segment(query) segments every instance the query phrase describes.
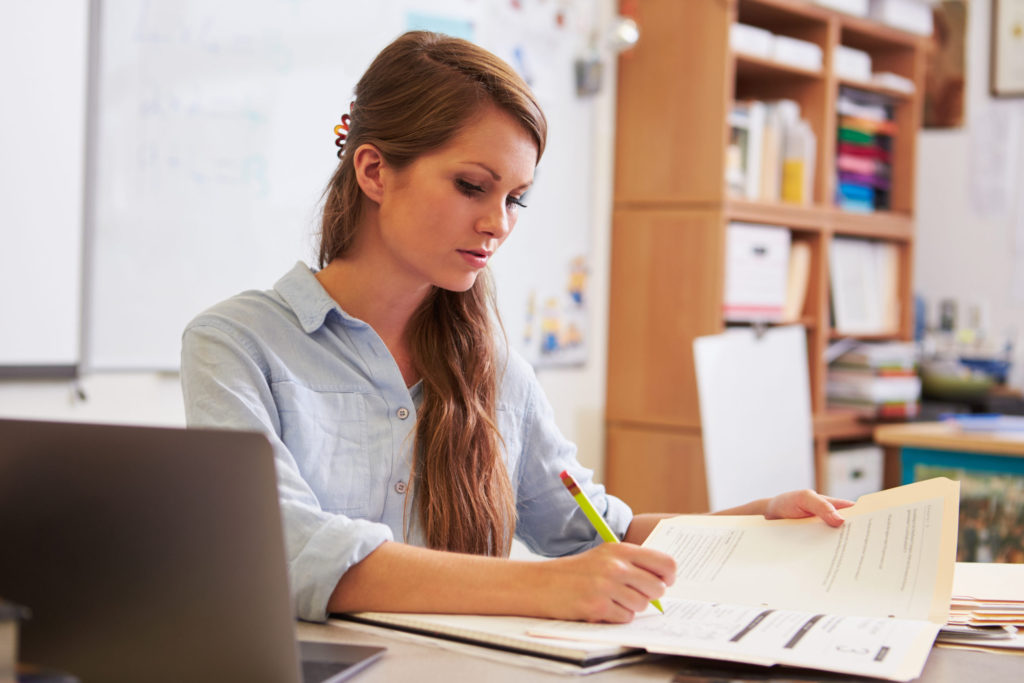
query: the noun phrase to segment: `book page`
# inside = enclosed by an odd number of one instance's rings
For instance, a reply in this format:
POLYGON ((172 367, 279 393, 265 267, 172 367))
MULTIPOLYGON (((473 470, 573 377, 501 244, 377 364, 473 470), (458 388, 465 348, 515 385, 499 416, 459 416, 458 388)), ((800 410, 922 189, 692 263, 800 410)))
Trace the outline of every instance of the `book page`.
POLYGON ((828 526, 816 518, 768 521, 758 516, 726 516, 686 515, 661 521, 644 544, 672 555, 677 563, 677 578, 666 594, 676 599, 697 599, 858 616, 927 619, 941 625, 946 622, 952 589, 959 483, 939 478, 863 496, 855 506, 839 511, 846 521, 839 529, 828 526))

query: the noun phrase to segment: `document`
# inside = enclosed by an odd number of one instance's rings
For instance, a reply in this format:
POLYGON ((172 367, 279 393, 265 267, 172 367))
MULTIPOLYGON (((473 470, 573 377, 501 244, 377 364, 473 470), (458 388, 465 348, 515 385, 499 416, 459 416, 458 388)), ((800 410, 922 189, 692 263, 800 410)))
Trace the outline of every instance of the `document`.
POLYGON ((599 641, 643 648, 650 652, 705 657, 765 665, 782 664, 904 681, 919 677, 938 631, 947 621, 952 590, 960 483, 940 478, 862 496, 853 507, 840 511, 846 522, 837 530, 816 519, 770 521, 754 516, 681 516, 662 521, 644 544, 672 555, 677 563, 677 580, 662 599, 665 616, 650 609, 626 625, 553 622, 532 632, 546 637, 599 641))

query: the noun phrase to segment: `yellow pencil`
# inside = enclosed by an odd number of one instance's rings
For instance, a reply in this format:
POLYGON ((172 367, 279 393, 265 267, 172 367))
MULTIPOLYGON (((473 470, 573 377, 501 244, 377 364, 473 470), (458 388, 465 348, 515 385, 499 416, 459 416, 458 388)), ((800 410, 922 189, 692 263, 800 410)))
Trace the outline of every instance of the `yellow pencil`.
MULTIPOLYGON (((586 495, 567 471, 563 471, 560 476, 562 481, 599 535, 605 542, 618 543, 618 539, 605 520, 596 510, 586 495)), ((655 599, 650 602, 660 612, 665 613, 659 601, 655 599)))

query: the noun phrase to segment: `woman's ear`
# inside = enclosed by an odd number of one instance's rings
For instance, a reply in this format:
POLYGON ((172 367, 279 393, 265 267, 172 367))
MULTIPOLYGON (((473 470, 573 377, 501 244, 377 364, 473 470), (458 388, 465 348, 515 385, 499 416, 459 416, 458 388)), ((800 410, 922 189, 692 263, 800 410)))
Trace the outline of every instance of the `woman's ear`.
POLYGON ((358 184, 366 197, 376 203, 380 203, 383 193, 382 171, 386 163, 379 149, 368 142, 355 149, 353 157, 353 164, 358 184))

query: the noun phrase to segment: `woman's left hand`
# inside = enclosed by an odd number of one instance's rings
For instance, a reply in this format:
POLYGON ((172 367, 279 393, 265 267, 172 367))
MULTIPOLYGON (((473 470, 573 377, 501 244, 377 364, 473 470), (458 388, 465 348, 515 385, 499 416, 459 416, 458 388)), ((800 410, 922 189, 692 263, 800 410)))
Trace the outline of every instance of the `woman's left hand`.
POLYGON ((815 516, 819 517, 829 525, 835 527, 841 526, 845 520, 835 511, 854 505, 852 501, 824 496, 810 489, 802 489, 781 494, 769 499, 763 514, 766 519, 801 518, 815 516))

